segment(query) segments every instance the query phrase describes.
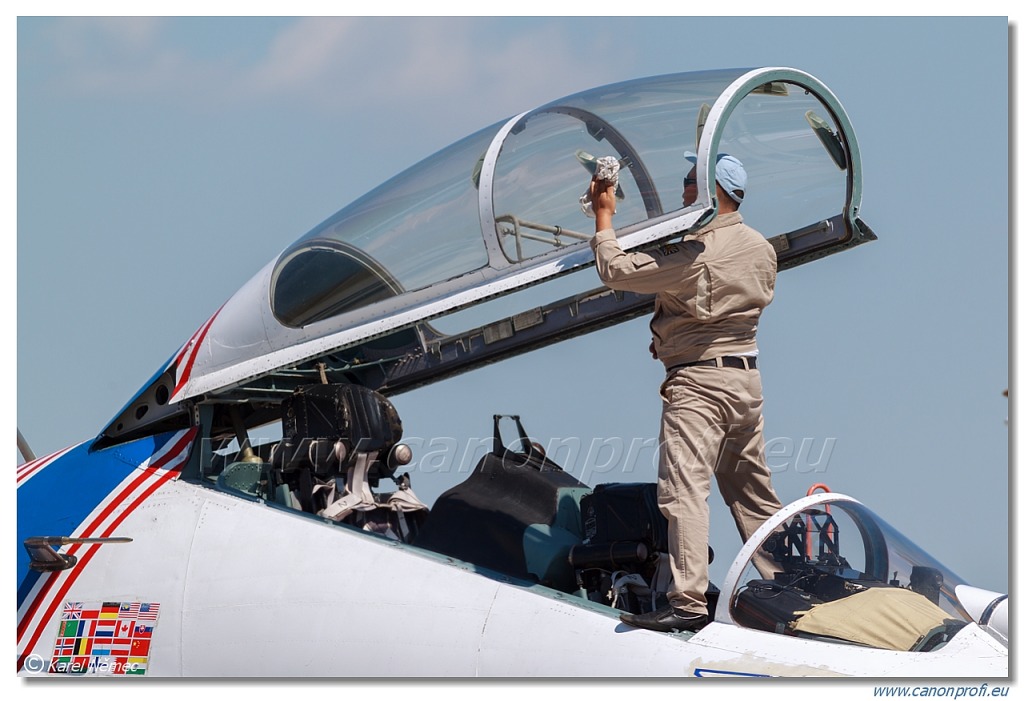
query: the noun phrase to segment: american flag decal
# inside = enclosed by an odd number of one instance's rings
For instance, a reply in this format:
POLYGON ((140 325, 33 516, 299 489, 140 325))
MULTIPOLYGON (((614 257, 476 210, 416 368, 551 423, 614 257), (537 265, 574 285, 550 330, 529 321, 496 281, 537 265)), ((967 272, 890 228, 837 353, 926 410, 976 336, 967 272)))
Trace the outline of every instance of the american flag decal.
POLYGON ((137 602, 69 602, 65 603, 48 671, 52 674, 113 676, 146 674, 154 628, 159 615, 160 604, 137 602))

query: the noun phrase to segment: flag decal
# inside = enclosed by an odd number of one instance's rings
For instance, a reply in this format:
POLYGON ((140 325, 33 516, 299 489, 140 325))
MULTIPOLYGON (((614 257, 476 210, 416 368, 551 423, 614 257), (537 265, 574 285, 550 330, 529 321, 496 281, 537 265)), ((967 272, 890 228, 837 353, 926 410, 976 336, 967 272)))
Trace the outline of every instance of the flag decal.
POLYGON ((160 607, 160 603, 126 602, 68 602, 64 605, 48 671, 52 674, 112 676, 133 675, 145 675, 148 668, 151 645, 160 607))

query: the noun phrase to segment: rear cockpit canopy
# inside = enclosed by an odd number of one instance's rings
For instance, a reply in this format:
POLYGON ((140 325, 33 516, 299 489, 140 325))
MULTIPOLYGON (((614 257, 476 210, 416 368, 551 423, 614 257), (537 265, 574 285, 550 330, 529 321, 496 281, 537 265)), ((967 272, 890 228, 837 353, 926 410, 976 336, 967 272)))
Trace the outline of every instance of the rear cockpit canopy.
POLYGON ((788 68, 722 70, 660 76, 605 86, 560 99, 477 132, 417 164, 349 205, 294 243, 239 290, 169 362, 102 434, 101 444, 114 443, 188 422, 184 399, 245 404, 245 424, 273 409, 296 386, 318 380, 363 384, 391 395, 517 353, 647 313, 650 298, 610 293, 588 269, 594 262, 589 243, 594 226, 578 202, 589 182, 586 160, 611 155, 622 163, 616 233, 625 248, 640 248, 680 236, 710 220, 716 212, 712 163, 718 153, 731 153, 744 163, 750 180, 742 208, 743 216, 774 243, 781 270, 875 238, 860 220, 860 157, 851 124, 835 96, 813 76, 788 68), (684 207, 681 182, 693 166, 684 154, 697 153, 698 200, 684 207), (513 293, 511 300, 481 304, 513 293))

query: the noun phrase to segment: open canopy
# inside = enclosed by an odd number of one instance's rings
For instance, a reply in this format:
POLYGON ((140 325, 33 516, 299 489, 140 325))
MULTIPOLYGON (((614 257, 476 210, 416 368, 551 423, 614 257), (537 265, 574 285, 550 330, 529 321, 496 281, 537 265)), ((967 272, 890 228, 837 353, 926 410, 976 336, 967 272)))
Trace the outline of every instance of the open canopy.
POLYGON ((658 76, 601 87, 557 100, 482 130, 425 159, 339 211, 284 250, 225 303, 168 362, 100 435, 104 445, 187 424, 189 400, 244 404, 243 421, 254 425, 297 385, 319 380, 361 383, 391 395, 473 367, 646 313, 652 301, 648 296, 613 294, 598 283, 588 242, 594 227, 578 203, 591 178, 585 164, 596 156, 616 156, 621 164, 617 233, 625 249, 648 246, 686 233, 709 221, 716 212, 713 163, 719 153, 730 153, 742 160, 750 177, 742 208, 745 218, 772 241, 783 269, 875 238, 860 220, 860 156, 850 122, 836 97, 813 76, 788 68, 723 70, 658 76), (696 153, 697 201, 683 207, 682 180, 693 166, 686 153, 696 153))

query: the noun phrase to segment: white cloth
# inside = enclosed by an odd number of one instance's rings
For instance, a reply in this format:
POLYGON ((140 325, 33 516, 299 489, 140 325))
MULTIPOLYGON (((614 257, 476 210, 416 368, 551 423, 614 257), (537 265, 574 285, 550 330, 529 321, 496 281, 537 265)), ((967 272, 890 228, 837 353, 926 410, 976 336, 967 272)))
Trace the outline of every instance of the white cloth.
MULTIPOLYGON (((619 160, 614 157, 610 156, 601 157, 596 160, 596 169, 594 175, 599 180, 609 181, 617 189, 620 166, 619 160)), ((590 195, 589 186, 587 190, 580 198, 580 203, 583 213, 590 218, 596 217, 590 195)))

